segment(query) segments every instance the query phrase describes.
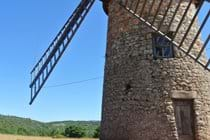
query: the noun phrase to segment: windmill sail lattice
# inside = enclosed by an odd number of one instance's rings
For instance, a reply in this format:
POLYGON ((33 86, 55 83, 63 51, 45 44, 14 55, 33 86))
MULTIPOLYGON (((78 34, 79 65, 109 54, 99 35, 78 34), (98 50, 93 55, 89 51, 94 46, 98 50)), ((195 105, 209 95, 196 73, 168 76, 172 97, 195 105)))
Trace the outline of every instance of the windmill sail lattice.
POLYGON ((204 31, 207 33, 207 37, 204 42, 199 52, 193 52, 193 48, 195 47, 196 42, 199 38, 201 32, 202 32, 209 21, 210 13, 210 0, 201 0, 197 4, 197 9, 193 16, 190 23, 189 22, 188 27, 184 27, 185 31, 183 37, 182 35, 182 39, 177 41, 175 38, 177 37, 179 30, 183 27, 181 26, 186 26, 183 23, 187 15, 187 14, 191 14, 190 8, 191 4, 192 6, 193 0, 190 0, 189 4, 186 6, 185 11, 182 11, 183 15, 176 27, 173 37, 168 36, 167 33, 172 26, 173 22, 175 22, 177 16, 179 15, 178 12, 181 8, 181 3, 185 1, 179 0, 179 2, 173 12, 173 14, 170 19, 170 21, 165 30, 161 30, 164 22, 166 20, 166 16, 169 14, 169 10, 172 4, 173 0, 169 0, 167 5, 168 6, 163 8, 166 10, 162 10, 164 4, 164 0, 159 0, 158 7, 155 11, 156 12, 152 11, 156 14, 151 15, 151 12, 154 6, 155 2, 158 2, 155 0, 137 0, 139 1, 133 0, 120 0, 120 5, 124 8, 131 14, 155 31, 161 35, 165 37, 188 56, 195 60, 195 62, 196 62, 203 66, 206 70, 210 71, 210 60, 208 56, 208 61, 203 61, 201 56, 205 56, 205 51, 209 51, 210 47, 209 41, 210 39, 210 31, 208 26, 208 30, 204 31), (198 16, 204 8, 208 10, 207 11, 204 16, 203 12, 202 15, 204 18, 200 25, 199 30, 194 33, 194 37, 190 44, 191 45, 185 46, 187 45, 183 45, 189 35, 192 36, 191 32, 195 32, 196 31, 191 31, 193 26, 196 22, 198 16), (158 13, 164 11, 164 16, 160 19, 158 19, 158 13), (146 10, 148 10, 147 15, 143 14, 146 10), (159 21, 159 25, 155 24, 155 21, 159 21), (140 6, 140 3, 144 3, 142 4, 140 6), (148 17, 152 17, 152 19, 150 18, 148 17))
POLYGON ((56 37, 42 56, 31 72, 31 80, 32 80, 30 85, 31 91, 31 99, 30 104, 32 104, 35 99, 43 86, 51 73, 69 44, 76 32, 92 6, 94 4, 95 0, 82 0, 71 16, 67 21, 56 37))

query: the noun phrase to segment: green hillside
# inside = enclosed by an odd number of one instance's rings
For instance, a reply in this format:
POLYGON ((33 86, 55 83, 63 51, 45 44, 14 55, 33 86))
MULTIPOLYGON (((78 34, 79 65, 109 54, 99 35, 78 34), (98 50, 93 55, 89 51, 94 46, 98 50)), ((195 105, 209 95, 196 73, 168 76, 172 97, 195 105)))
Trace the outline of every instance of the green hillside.
POLYGON ((27 135, 34 136, 52 136, 56 133, 57 134, 61 134, 61 136, 64 132, 66 127, 74 125, 77 126, 81 127, 85 131, 86 135, 86 137, 92 137, 95 130, 99 125, 101 123, 98 121, 67 121, 55 122, 45 123, 33 120, 27 118, 23 118, 12 116, 8 116, 0 115, 0 133, 7 134, 27 135))

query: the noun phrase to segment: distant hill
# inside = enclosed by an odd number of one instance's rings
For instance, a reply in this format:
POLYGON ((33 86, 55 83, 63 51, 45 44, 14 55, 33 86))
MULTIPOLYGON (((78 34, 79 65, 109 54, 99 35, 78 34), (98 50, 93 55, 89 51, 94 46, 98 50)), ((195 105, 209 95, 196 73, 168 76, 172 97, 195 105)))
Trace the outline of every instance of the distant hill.
POLYGON ((45 123, 33 120, 26 118, 22 118, 14 116, 10 116, 0 115, 0 133, 7 134, 25 135, 36 136, 52 136, 52 132, 53 133, 56 131, 60 133, 63 133, 66 127, 70 126, 71 125, 75 125, 81 127, 85 130, 87 138, 88 137, 92 137, 95 130, 100 124, 100 122, 98 121, 67 121, 53 122, 45 123))

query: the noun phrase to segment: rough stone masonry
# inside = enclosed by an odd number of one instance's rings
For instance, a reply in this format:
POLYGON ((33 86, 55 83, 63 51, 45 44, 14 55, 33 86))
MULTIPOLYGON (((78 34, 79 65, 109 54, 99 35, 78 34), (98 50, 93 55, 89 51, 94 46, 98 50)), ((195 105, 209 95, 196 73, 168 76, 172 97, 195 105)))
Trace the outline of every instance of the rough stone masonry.
MULTIPOLYGON (((155 32, 130 14, 118 4, 118 0, 104 0, 104 7, 109 17, 108 26, 107 46, 106 57, 103 102, 102 112, 101 133, 100 140, 210 140, 210 74, 198 64, 175 47, 173 49, 173 58, 154 59, 153 39, 155 32)), ((181 40, 186 29, 185 27, 190 23, 198 1, 193 2, 182 26, 175 39, 177 41, 181 40)), ((183 14, 183 12, 190 0, 182 0, 181 7, 169 31, 173 33, 183 14)), ((164 31, 169 23, 171 16, 175 10, 179 0, 174 0, 161 30, 164 31)), ((192 39, 191 37, 195 34, 198 29, 198 25, 196 22, 183 45, 188 46, 192 39)), ((161 11, 166 10, 164 4, 168 4, 169 0, 165 0, 158 15, 159 20, 156 20, 155 24, 159 23, 163 15, 161 11)), ((199 51, 200 47, 203 42, 199 39, 195 43, 193 51, 195 54, 199 51)), ((151 12, 151 16, 147 19, 152 19, 158 6, 159 0, 155 0, 155 5, 151 12)), ((146 17, 149 8, 147 6, 142 16, 146 17)), ((152 0, 147 0, 148 5, 152 3, 152 0)), ((144 1, 141 0, 139 9, 144 1)), ((205 53, 202 60, 205 61, 205 53)))

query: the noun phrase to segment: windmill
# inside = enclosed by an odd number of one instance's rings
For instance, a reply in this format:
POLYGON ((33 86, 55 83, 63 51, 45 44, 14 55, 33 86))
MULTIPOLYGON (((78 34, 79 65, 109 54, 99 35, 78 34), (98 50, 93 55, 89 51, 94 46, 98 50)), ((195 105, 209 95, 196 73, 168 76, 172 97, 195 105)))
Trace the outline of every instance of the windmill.
MULTIPOLYGON (((103 103, 101 137, 102 140, 131 140, 143 139, 147 140, 164 138, 168 140, 175 139, 183 139, 188 140, 199 139, 206 140, 210 139, 210 123, 210 102, 210 94, 208 94, 210 87, 210 59, 207 59, 206 52, 209 48, 210 30, 205 30, 208 25, 210 12, 210 0, 110 0, 103 0, 103 6, 105 11, 109 17, 108 43, 106 57, 104 88, 103 103), (207 38, 202 42, 200 34, 204 29, 207 34, 207 38), (198 15, 202 13, 203 20, 198 25, 198 15), (201 12, 205 8, 206 13, 201 12)), ((44 85, 58 62, 85 18, 95 1, 96 0, 82 0, 78 6, 32 70, 31 73, 31 99, 30 104, 32 104, 44 85)))

